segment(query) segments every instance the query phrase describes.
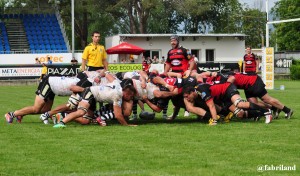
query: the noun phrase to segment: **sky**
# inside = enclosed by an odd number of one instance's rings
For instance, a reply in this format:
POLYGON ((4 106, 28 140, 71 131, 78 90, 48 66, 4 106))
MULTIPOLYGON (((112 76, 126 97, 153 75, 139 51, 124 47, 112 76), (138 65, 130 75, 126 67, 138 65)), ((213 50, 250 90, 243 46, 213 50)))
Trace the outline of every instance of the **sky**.
MULTIPOLYGON (((265 12, 265 8, 266 0, 239 0, 239 2, 243 4, 244 3, 248 4, 250 6, 248 7, 253 7, 260 2, 263 4, 263 8, 265 12)), ((280 1, 278 0, 268 0, 269 4, 269 9, 270 9, 274 6, 275 2, 280 1)))

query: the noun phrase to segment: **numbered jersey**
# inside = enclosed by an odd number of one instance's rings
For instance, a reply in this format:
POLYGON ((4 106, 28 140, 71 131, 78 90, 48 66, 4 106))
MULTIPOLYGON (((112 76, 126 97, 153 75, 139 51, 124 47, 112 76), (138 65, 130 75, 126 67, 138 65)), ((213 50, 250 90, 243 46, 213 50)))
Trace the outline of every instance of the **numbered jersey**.
POLYGON ((51 89, 55 95, 62 96, 69 96, 73 93, 70 91, 70 87, 73 85, 75 85, 81 80, 75 77, 49 77, 49 84, 51 88, 51 89))
POLYGON ((90 87, 90 89, 96 101, 100 102, 109 103, 116 105, 121 107, 122 103, 122 88, 120 84, 117 80, 116 80, 111 83, 109 83, 105 85, 94 86, 90 87))

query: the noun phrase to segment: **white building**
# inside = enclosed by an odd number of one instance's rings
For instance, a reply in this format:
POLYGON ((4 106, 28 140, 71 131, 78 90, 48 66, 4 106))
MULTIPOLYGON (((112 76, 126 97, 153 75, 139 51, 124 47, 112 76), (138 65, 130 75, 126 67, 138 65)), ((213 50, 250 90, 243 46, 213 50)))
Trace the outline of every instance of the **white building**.
MULTIPOLYGON (((180 45, 188 49, 197 56, 200 62, 206 62, 210 61, 219 62, 229 62, 238 61, 242 59, 245 53, 245 40, 246 35, 242 34, 177 34, 180 38, 180 45)), ((156 54, 160 59, 163 55, 166 59, 168 51, 171 49, 170 40, 170 36, 173 34, 121 34, 105 38, 106 49, 110 48, 119 44, 123 42, 127 42, 140 47, 147 51, 135 58, 137 63, 141 62, 142 55, 152 58, 156 54)), ((121 58, 129 58, 129 55, 120 55, 114 54, 112 55, 108 55, 108 61, 111 63, 119 63, 121 58)))

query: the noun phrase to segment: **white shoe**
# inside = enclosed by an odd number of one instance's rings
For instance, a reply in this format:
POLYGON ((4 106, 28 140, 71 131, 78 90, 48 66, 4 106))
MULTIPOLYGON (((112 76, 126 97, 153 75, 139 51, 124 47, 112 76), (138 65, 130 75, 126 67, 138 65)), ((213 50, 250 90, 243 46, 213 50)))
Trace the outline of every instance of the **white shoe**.
POLYGON ((40 116, 40 120, 43 121, 44 124, 49 124, 49 122, 47 116, 45 114, 41 114, 40 116))
MULTIPOLYGON (((172 118, 173 116, 173 112, 172 114, 168 116, 168 118, 172 118)), ((176 115, 179 116, 179 114, 176 115)))
POLYGON ((268 124, 272 121, 272 113, 270 109, 268 113, 267 111, 265 114, 265 119, 266 117, 265 123, 268 124))
POLYGON ((184 117, 189 117, 189 113, 190 112, 186 111, 185 110, 184 117))

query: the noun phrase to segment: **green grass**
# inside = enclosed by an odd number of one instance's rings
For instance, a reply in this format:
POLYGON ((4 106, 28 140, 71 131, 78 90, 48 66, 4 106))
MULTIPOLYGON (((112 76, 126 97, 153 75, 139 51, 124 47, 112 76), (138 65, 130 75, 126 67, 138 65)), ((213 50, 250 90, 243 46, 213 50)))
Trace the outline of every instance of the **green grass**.
MULTIPOLYGON (((285 90, 268 90, 270 95, 279 99, 286 105, 294 110, 294 114, 291 120, 284 119, 283 112, 278 120, 274 120, 271 124, 264 124, 264 119, 258 122, 236 120, 227 124, 221 124, 212 127, 196 121, 194 115, 187 119, 182 117, 172 123, 168 123, 161 119, 161 115, 157 114, 157 120, 147 123, 138 120, 139 127, 125 127, 109 122, 109 126, 101 127, 94 125, 85 126, 74 123, 67 124, 67 129, 55 129, 50 125, 45 125, 40 122, 37 115, 29 115, 24 118, 22 124, 7 124, 4 118, 0 121, 0 175, 104 175, 148 175, 152 176, 161 175, 225 175, 300 175, 299 168, 295 171, 273 171, 257 172, 257 165, 280 165, 300 167, 300 129, 300 122, 298 116, 300 109, 299 99, 300 95, 300 82, 294 81, 275 81, 277 89, 281 85, 285 85, 285 90)), ((0 86, 1 97, 0 101, 2 118, 5 113, 29 105, 33 104, 36 86, 0 86)), ((67 98, 57 97, 55 105, 65 102, 67 98)), ((173 108, 169 108, 169 115, 173 108)))

